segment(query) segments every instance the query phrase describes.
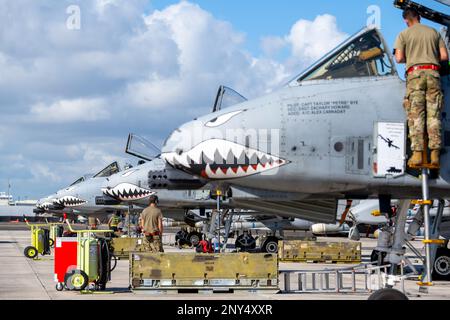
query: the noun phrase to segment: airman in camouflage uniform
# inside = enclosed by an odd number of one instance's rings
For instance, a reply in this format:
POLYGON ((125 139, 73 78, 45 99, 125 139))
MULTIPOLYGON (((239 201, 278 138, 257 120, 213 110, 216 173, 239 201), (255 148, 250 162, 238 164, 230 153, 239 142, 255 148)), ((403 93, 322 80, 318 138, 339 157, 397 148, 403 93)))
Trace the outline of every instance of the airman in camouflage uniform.
POLYGON ((441 114, 443 106, 443 96, 439 74, 440 62, 448 60, 448 51, 442 38, 436 30, 420 23, 420 15, 413 9, 406 9, 402 15, 409 27, 398 36, 395 45, 397 63, 406 63, 407 77, 407 88, 404 103, 404 107, 407 114, 409 133, 413 155, 407 164, 411 166, 419 166, 423 164, 422 153, 425 147, 425 130, 428 135, 428 146, 431 151, 431 165, 439 165, 439 158, 442 145, 442 136, 441 114))
POLYGON ((146 251, 155 253, 160 252, 164 252, 162 242, 163 227, 162 218, 163 218, 161 210, 157 207, 158 201, 158 197, 153 195, 149 199, 149 206, 145 209, 143 211, 140 216, 140 226, 144 234, 144 239, 143 244, 146 251))
POLYGON ((409 136, 411 140, 411 148, 413 151, 422 152, 425 145, 424 136, 425 138, 425 125, 428 133, 428 145, 430 150, 440 150, 442 147, 442 141, 441 134, 442 130, 441 119, 441 113, 443 106, 443 95, 441 89, 440 75, 438 71, 430 70, 415 70, 407 76, 407 89, 404 103, 405 111, 407 112, 408 124, 410 132, 409 136))

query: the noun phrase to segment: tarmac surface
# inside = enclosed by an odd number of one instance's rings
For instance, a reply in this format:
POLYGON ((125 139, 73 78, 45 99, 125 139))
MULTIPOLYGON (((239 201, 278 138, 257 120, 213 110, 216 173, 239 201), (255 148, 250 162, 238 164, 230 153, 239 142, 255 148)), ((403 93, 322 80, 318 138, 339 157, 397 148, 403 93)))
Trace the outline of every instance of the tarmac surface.
MULTIPOLYGON (((99 294, 83 294, 68 291, 58 292, 55 287, 53 268, 53 256, 43 256, 38 260, 31 260, 25 257, 23 253, 24 248, 30 244, 30 230, 16 230, 22 228, 16 228, 0 226, 0 300, 10 299, 19 300, 30 299, 53 300, 142 300, 206 300, 210 299, 243 300, 366 300, 370 294, 364 293, 343 293, 339 294, 333 293, 309 293, 287 294, 249 293, 245 292, 229 294, 217 294, 213 293, 203 294, 161 294, 142 292, 133 292, 129 291, 128 261, 122 260, 118 261, 117 267, 112 274, 112 280, 107 287, 107 292, 99 294)), ((430 288, 427 294, 420 293, 415 280, 406 280, 405 285, 406 292, 410 299, 428 300, 445 300, 450 299, 450 282, 435 282, 434 286, 430 288)), ((311 270, 345 268, 352 267, 349 265, 311 264, 289 263, 280 263, 280 271, 287 270, 311 270)), ((362 239, 363 251, 363 262, 368 262, 372 250, 376 245, 376 239, 362 239)), ((165 246, 166 252, 175 252, 181 250, 170 246, 165 246)), ((422 245, 419 241, 413 244, 422 251, 422 245)), ((284 288, 283 277, 280 277, 280 286, 284 288)), ((364 285, 358 282, 359 287, 364 285)), ((186 252, 192 249, 182 250, 186 252)))

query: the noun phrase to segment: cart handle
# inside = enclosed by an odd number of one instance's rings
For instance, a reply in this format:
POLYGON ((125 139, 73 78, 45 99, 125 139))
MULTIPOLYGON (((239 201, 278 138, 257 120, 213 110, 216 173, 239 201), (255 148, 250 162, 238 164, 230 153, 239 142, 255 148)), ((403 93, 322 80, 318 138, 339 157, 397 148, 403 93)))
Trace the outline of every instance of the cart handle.
POLYGON ((67 224, 70 231, 74 233, 84 233, 88 232, 95 233, 112 233, 115 231, 111 230, 74 230, 68 220, 65 220, 65 221, 67 224))
POLYGON ((28 218, 27 220, 26 216, 22 216, 24 217, 24 221, 26 222, 27 226, 32 227, 41 227, 48 226, 48 224, 38 224, 40 223, 33 224, 29 223, 28 218))

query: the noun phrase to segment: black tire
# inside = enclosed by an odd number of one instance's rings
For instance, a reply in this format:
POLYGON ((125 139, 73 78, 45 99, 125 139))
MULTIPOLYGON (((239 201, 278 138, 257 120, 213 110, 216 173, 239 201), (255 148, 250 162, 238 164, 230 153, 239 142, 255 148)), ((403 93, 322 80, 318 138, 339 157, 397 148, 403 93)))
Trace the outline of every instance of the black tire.
POLYGON ((64 289, 64 283, 58 282, 55 287, 57 291, 63 291, 64 289))
POLYGON ((76 269, 75 269, 68 271, 65 276, 65 286, 70 290, 77 291, 81 291, 85 289, 89 283, 89 280, 87 275, 84 271, 76 269))
POLYGON ((385 260, 387 253, 385 252, 381 252, 377 250, 373 250, 371 256, 370 260, 372 264, 374 264, 378 266, 382 266, 385 265, 385 260), (380 256, 381 253, 381 258, 380 256))
POLYGON ((278 252, 278 243, 279 239, 275 237, 268 237, 264 242, 261 248, 261 251, 267 253, 273 254, 277 254, 278 252))
POLYGON ((398 301, 405 300, 409 300, 407 296, 401 292, 397 290, 389 288, 385 288, 387 289, 382 289, 377 291, 371 295, 368 299, 369 300, 393 300, 398 301))
POLYGON ((240 249, 241 251, 246 252, 244 251, 254 250, 256 247, 256 239, 250 235, 246 234, 243 234, 238 237, 237 238, 235 242, 235 247, 240 249))
POLYGON ((30 258, 28 259, 33 259, 38 256, 38 251, 35 247, 31 246, 29 246, 24 249, 24 253, 25 257, 30 258))
POLYGON ((450 281, 450 250, 445 248, 438 248, 436 254, 436 258, 433 267, 432 279, 437 280, 450 281))
POLYGON ((191 246, 196 247, 201 240, 202 239, 202 235, 200 233, 196 232, 191 232, 188 236, 188 240, 191 246))
POLYGON ((180 248, 184 245, 188 245, 190 244, 187 238, 189 234, 185 231, 183 230, 179 230, 181 231, 178 231, 175 237, 175 242, 180 248))
POLYGON ((49 241, 49 246, 52 247, 54 246, 55 242, 54 240, 50 238, 49 241))

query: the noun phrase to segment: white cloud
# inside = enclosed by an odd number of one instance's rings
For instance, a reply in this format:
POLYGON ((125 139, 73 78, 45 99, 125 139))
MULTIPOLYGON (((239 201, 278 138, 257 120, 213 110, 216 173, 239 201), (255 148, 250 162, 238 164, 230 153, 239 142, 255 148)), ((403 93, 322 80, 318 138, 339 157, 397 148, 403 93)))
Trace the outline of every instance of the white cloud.
POLYGON ((246 49, 246 35, 230 23, 217 18, 197 5, 186 1, 147 13, 149 0, 77 0, 81 10, 81 30, 73 31, 66 29, 66 7, 74 1, 30 0, 5 1, 5 9, 0 11, 0 103, 3 113, 0 119, 0 187, 6 175, 21 182, 16 184, 19 195, 44 194, 50 190, 54 191, 65 183, 82 174, 95 171, 115 159, 125 159, 123 148, 127 133, 131 131, 162 142, 168 133, 182 123, 211 110, 214 96, 219 85, 223 84, 232 87, 249 98, 257 97, 272 90, 337 44, 346 35, 338 29, 336 19, 328 15, 319 16, 313 21, 299 20, 286 35, 265 37, 261 39, 262 56, 254 55, 246 49), (284 61, 278 61, 276 55, 281 49, 291 53, 284 61), (14 154, 19 154, 12 170, 8 162, 14 154), (31 174, 35 164, 40 167, 31 174))
POLYGON ((49 105, 42 103, 35 104, 31 108, 31 113, 36 121, 51 123, 84 122, 91 122, 108 119, 110 115, 106 108, 106 104, 104 100, 99 98, 93 99, 87 99, 79 98, 81 99, 67 100, 61 100, 49 105))
POLYGON ((268 58, 273 59, 282 50, 288 50, 290 54, 284 63, 284 67, 288 70, 304 69, 316 61, 338 45, 348 37, 347 34, 339 30, 336 19, 333 15, 325 14, 316 17, 313 21, 302 19, 298 20, 291 28, 290 32, 284 36, 267 36, 262 38, 260 44, 264 53, 268 58))
POLYGON ((261 47, 263 51, 268 57, 272 57, 276 55, 279 51, 288 45, 288 42, 283 38, 275 36, 266 36, 268 37, 263 37, 261 40, 261 47))
POLYGON ((315 21, 310 21, 301 19, 295 23, 286 39, 290 44, 292 48, 292 57, 311 62, 320 58, 348 37, 345 33, 339 31, 335 17, 328 14, 316 16, 315 21))

